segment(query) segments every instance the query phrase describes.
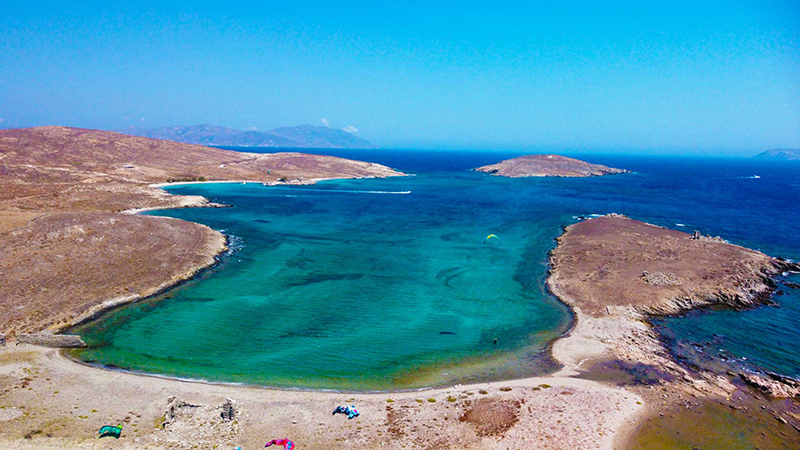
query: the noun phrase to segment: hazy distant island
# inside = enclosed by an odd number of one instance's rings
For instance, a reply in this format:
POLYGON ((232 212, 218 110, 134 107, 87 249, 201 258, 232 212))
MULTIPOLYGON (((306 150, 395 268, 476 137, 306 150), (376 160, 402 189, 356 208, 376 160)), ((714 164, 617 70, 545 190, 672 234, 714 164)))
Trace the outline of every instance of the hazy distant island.
POLYGON ((282 127, 267 131, 245 131, 214 125, 203 124, 192 126, 172 126, 152 129, 140 128, 131 128, 118 131, 130 135, 193 144, 217 146, 266 147, 303 148, 337 148, 366 149, 377 148, 374 144, 343 130, 323 126, 305 125, 282 127))
POLYGON ((754 156, 754 158, 763 159, 786 160, 800 160, 800 149, 771 149, 760 153, 754 156))
POLYGON ((511 177, 582 177, 599 176, 613 174, 628 173, 627 170, 609 167, 602 165, 590 163, 576 159, 553 154, 546 154, 542 155, 528 155, 502 161, 500 163, 484 166, 474 169, 475 171, 493 174, 498 176, 511 177))

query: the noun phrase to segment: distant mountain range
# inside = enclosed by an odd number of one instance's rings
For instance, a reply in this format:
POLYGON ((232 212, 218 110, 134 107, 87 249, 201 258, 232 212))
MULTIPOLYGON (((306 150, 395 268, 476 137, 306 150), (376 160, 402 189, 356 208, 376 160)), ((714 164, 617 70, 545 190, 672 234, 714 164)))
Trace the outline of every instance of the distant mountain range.
POLYGON ((770 149, 772 150, 767 150, 754 156, 754 158, 764 159, 787 160, 800 160, 800 149, 770 149))
POLYGON ((124 129, 118 132, 130 135, 193 144, 212 146, 273 147, 318 148, 377 148, 372 143, 345 131, 324 126, 304 125, 288 127, 283 127, 268 131, 245 131, 219 126, 203 124, 192 126, 174 126, 151 129, 137 128, 124 129))

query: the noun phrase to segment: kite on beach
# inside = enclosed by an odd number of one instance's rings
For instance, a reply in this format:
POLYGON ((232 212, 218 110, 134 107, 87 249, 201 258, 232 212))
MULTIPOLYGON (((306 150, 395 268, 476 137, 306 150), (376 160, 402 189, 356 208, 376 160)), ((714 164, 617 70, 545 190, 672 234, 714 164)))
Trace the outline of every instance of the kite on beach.
POLYGON ((266 444, 265 447, 269 447, 273 445, 280 445, 284 446, 286 450, 292 450, 295 448, 295 444, 291 441, 288 439, 273 439, 266 444))
POLYGON ((359 416, 360 414, 357 409, 353 406, 346 407, 338 406, 335 409, 332 414, 335 415, 338 413, 347 415, 349 420, 359 416))
POLYGON ((121 423, 117 426, 104 426, 100 428, 98 438, 106 437, 109 436, 113 437, 118 440, 121 435, 122 427, 121 423))

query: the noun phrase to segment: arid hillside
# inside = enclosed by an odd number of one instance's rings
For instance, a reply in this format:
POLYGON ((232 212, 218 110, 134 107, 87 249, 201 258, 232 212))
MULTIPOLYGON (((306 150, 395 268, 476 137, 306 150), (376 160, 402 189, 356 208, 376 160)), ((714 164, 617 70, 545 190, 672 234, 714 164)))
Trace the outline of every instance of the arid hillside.
POLYGON ((496 164, 476 168, 475 171, 488 173, 500 176, 514 177, 585 177, 624 173, 629 171, 590 163, 576 159, 552 154, 546 155, 529 155, 502 161, 496 164))

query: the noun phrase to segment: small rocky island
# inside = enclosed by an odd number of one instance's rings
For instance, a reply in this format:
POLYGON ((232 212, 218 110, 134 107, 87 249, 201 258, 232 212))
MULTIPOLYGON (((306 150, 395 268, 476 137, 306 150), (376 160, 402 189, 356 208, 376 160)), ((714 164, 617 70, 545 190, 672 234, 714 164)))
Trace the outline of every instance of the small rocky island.
POLYGON ((583 177, 598 176, 614 174, 629 173, 627 170, 609 167, 604 165, 595 164, 576 159, 553 154, 545 154, 543 155, 528 155, 502 161, 496 164, 479 167, 473 170, 495 175, 515 178, 520 177, 583 177))

